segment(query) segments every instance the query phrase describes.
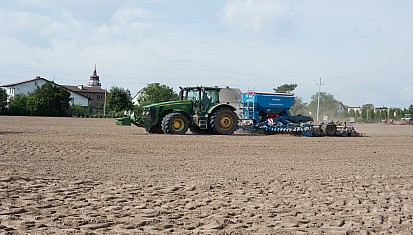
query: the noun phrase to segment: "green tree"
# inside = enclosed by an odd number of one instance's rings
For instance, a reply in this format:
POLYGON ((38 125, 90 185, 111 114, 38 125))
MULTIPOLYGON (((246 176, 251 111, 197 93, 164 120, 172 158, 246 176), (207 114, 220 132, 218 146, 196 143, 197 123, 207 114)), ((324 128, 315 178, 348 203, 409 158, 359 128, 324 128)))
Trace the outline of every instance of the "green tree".
POLYGON ((388 119, 395 119, 395 110, 396 109, 392 108, 390 110, 389 108, 388 119))
POLYGON ((402 109, 401 111, 401 109, 397 109, 395 112, 395 120, 399 120, 398 121, 402 119, 400 118, 404 116, 402 109))
POLYGON ((291 93, 295 90, 298 85, 296 84, 283 84, 283 85, 276 87, 278 88, 273 88, 274 91, 278 93, 291 93))
MULTIPOLYGON (((323 116, 328 116, 330 120, 338 118, 338 113, 339 101, 336 100, 333 95, 324 92, 320 92, 320 103, 319 116, 320 120, 323 116)), ((318 92, 311 97, 311 101, 308 106, 307 108, 311 111, 313 118, 317 115, 318 97, 318 92)))
POLYGON ((375 120, 375 114, 374 109, 368 109, 367 112, 367 122, 374 122, 375 120))
POLYGON ((75 116, 80 117, 85 115, 85 107, 84 107, 79 104, 74 105, 74 103, 71 107, 71 112, 72 116, 75 116))
POLYGON ((107 106, 108 110, 114 111, 117 112, 130 110, 132 107, 131 96, 129 91, 119 87, 113 86, 107 95, 107 106))
POLYGON ((158 83, 152 83, 150 84, 149 84, 138 92, 138 96, 137 98, 138 104, 136 108, 137 111, 140 111, 142 106, 155 103, 169 101, 174 100, 178 100, 179 98, 178 94, 173 91, 173 89, 165 85, 162 85, 158 83))
POLYGON ((351 117, 356 118, 356 114, 354 110, 355 109, 350 109, 348 113, 348 116, 351 117))
POLYGON ((301 98, 299 97, 294 97, 294 101, 295 101, 294 105, 290 108, 290 113, 293 115, 300 115, 298 114, 305 115, 309 115, 309 113, 306 107, 306 103, 303 103, 301 98))
POLYGON ((27 107, 28 101, 28 96, 23 94, 18 94, 16 95, 10 99, 8 106, 9 108, 9 113, 12 115, 18 115, 20 116, 27 115, 29 114, 28 109, 28 105, 27 107))
POLYGON ((359 110, 356 110, 355 115, 355 121, 362 121, 362 119, 361 114, 359 110))
MULTIPOLYGON (((291 108, 290 111, 292 115, 296 115, 300 114, 305 115, 309 115, 309 113, 307 109, 305 103, 304 105, 301 98, 296 96, 295 98, 294 96, 294 104, 291 108)), ((276 87, 278 88, 273 88, 274 91, 278 93, 291 93, 295 90, 298 85, 296 84, 283 84, 283 85, 276 87)))
POLYGON ((361 108, 361 112, 360 115, 361 121, 366 122, 367 122, 367 110, 363 108, 362 110, 361 108))
POLYGON ((0 114, 4 112, 5 112, 7 104, 7 98, 8 98, 6 90, 2 88, 0 88, 0 114))
POLYGON ((42 116, 65 116, 69 115, 70 105, 69 103, 70 99, 70 92, 66 89, 53 83, 47 82, 29 94, 28 101, 28 110, 31 115, 42 116))

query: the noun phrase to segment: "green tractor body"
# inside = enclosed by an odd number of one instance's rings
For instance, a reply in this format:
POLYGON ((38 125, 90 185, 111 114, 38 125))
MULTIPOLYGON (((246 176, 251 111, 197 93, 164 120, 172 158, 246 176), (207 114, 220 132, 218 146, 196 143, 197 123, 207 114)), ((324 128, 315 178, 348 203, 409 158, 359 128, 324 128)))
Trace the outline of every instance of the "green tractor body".
POLYGON ((187 87, 181 89, 178 101, 171 101, 152 104, 143 106, 143 116, 137 116, 134 112, 128 117, 117 119, 117 125, 127 125, 134 124, 140 127, 144 127, 148 133, 182 134, 186 133, 188 129, 195 134, 222 134, 226 135, 233 134, 237 127, 238 123, 237 115, 235 113, 235 108, 227 104, 220 103, 219 94, 221 88, 213 87, 187 87))

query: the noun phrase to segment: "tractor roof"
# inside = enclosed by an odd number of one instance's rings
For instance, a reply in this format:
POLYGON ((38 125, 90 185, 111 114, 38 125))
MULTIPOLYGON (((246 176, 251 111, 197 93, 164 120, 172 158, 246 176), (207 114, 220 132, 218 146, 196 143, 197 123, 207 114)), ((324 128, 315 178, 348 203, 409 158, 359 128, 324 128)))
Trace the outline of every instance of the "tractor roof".
POLYGON ((193 87, 185 87, 182 89, 189 90, 199 90, 203 89, 208 90, 218 90, 218 91, 222 89, 223 88, 215 87, 199 86, 195 86, 193 87))

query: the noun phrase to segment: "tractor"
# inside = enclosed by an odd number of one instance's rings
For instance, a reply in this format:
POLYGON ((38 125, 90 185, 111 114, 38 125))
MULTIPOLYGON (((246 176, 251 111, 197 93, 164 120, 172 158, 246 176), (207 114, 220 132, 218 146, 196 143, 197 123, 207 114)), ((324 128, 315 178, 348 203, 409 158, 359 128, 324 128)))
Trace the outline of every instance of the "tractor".
POLYGON ((188 129, 195 134, 206 134, 229 135, 233 134, 238 125, 238 119, 234 107, 226 103, 221 103, 219 95, 221 88, 215 87, 209 87, 198 86, 194 87, 180 87, 179 97, 179 101, 170 101, 152 104, 143 106, 143 115, 139 116, 132 112, 129 117, 117 118, 117 125, 129 125, 133 124, 137 126, 142 127, 149 133, 181 134, 185 134, 188 129))

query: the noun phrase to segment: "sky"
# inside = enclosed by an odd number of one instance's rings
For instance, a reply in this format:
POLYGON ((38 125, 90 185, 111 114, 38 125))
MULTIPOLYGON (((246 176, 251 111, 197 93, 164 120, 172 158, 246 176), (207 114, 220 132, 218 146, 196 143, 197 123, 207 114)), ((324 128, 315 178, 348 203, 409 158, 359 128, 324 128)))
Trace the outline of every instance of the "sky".
POLYGON ((404 108, 413 103, 413 23, 413 1, 407 0, 176 0, 1 0, 0 8, 0 85, 27 80, 40 76, 62 85, 86 85, 95 65, 103 87, 109 89, 114 86, 130 89, 132 96, 149 83, 159 83, 167 85, 177 91, 179 86, 194 86, 198 85, 240 88, 244 92, 251 90, 269 92, 281 84, 299 84, 294 93, 308 103, 319 90, 333 95, 338 100, 349 106, 360 106, 364 104, 373 104, 377 107, 395 107, 404 108))

